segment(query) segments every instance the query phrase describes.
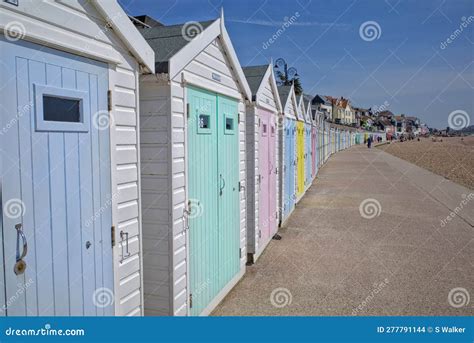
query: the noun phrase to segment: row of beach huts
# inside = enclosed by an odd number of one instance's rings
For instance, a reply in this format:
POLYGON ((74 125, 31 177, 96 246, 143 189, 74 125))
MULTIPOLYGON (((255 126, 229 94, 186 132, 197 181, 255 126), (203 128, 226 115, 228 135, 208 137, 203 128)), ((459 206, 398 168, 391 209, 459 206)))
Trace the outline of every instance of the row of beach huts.
POLYGON ((0 2, 1 106, 1 161, 0 199, 2 204, 0 255, 4 256, 0 269, 0 316, 193 315, 208 315, 245 273, 246 264, 258 263, 258 258, 272 238, 278 238, 278 228, 285 223, 331 154, 361 142, 361 135, 352 128, 328 124, 311 106, 311 97, 296 96, 293 86, 277 86, 272 64, 242 68, 225 27, 223 13, 217 20, 165 26, 146 16, 130 18, 115 1, 9 1, 0 2), (189 34, 190 25, 198 27, 200 34, 189 34))

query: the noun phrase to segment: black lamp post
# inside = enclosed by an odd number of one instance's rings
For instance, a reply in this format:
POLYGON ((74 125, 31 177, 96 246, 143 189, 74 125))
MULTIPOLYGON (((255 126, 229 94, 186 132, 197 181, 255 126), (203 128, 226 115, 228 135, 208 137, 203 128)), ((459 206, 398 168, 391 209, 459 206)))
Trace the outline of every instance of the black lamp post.
POLYGON ((283 69, 284 74, 285 78, 284 85, 291 85, 291 81, 292 81, 297 77, 299 76, 297 72, 296 68, 292 67, 288 68, 288 65, 286 61, 282 58, 278 58, 275 62, 275 66, 274 67, 278 69, 283 69))

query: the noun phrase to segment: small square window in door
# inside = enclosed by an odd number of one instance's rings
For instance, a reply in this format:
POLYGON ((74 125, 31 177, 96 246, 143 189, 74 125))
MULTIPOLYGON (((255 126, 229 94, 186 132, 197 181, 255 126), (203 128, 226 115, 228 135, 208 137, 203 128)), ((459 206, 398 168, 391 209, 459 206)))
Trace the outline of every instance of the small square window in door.
POLYGON ((197 130, 198 134, 211 134, 211 116, 208 114, 202 114, 202 113, 198 115, 198 121, 197 130))
POLYGON ((85 91, 73 89, 62 88, 39 84, 34 84, 35 99, 35 117, 36 131, 77 132, 88 132, 90 120, 89 97, 89 93, 85 91))
POLYGON ((66 122, 75 122, 79 123, 81 120, 81 99, 69 99, 57 97, 49 96, 44 95, 43 98, 43 116, 45 121, 66 122))
POLYGON ((227 115, 225 115, 225 134, 229 134, 231 135, 235 134, 235 127, 234 118, 227 115))

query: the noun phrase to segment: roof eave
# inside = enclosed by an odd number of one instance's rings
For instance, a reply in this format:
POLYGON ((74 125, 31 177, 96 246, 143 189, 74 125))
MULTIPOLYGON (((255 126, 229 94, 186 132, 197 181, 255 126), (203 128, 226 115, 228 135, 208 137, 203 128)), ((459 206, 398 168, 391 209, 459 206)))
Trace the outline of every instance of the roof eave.
POLYGON ((148 73, 154 73, 155 69, 154 52, 130 20, 128 16, 116 1, 103 1, 93 0, 92 2, 96 8, 104 17, 117 35, 139 62, 142 65, 146 68, 148 73))

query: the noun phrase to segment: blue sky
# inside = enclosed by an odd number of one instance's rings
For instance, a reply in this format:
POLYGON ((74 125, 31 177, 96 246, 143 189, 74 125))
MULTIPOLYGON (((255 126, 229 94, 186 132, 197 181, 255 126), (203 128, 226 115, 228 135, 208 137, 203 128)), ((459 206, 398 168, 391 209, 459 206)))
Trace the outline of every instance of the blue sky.
POLYGON ((167 25, 218 18, 220 8, 224 7, 226 26, 242 66, 268 63, 273 58, 283 57, 289 64, 297 69, 306 93, 349 97, 354 105, 362 107, 380 106, 384 104, 394 113, 418 116, 431 127, 445 128, 448 124, 448 114, 456 110, 466 111, 470 117, 470 123, 474 125, 474 16, 474 0, 409 0, 371 0, 319 0, 275 1, 255 0, 225 1, 217 0, 120 0, 121 4, 130 15, 147 14, 167 25), (371 36, 364 36, 367 40, 362 39, 360 33, 361 24, 369 21, 376 22, 380 29, 376 28, 378 38, 371 40, 371 36), (263 46, 292 15, 296 19, 271 45, 263 46), (442 43, 454 34, 454 40, 441 48, 442 43), (461 32, 455 33, 465 21, 461 32))

